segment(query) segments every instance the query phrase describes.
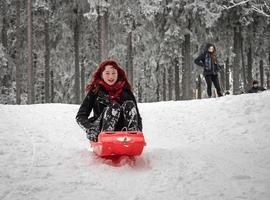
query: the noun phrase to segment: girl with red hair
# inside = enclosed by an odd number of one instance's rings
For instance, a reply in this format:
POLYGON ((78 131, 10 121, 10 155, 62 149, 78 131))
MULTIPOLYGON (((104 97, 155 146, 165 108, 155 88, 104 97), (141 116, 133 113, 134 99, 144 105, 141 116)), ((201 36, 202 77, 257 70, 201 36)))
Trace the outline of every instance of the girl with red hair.
POLYGON ((91 81, 87 84, 86 89, 88 93, 82 103, 76 116, 76 122, 87 132, 87 138, 91 141, 97 141, 98 135, 101 131, 118 131, 124 129, 133 131, 138 130, 142 131, 142 123, 141 118, 133 92, 130 83, 128 82, 126 74, 116 61, 112 60, 106 60, 101 62, 93 74, 91 81), (90 114, 93 109, 93 116, 89 118, 90 114))

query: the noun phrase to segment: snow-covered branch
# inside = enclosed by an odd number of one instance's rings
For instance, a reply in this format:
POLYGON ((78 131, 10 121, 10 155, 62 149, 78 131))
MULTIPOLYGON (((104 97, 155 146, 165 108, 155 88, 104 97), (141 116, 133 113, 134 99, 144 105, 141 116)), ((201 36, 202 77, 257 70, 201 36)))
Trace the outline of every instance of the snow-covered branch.
POLYGON ((264 4, 267 10, 270 12, 270 7, 265 1, 264 4))
MULTIPOLYGON (((261 14, 267 17, 270 17, 270 14, 269 14, 265 12, 264 13, 263 7, 259 8, 253 5, 252 6, 252 10, 261 14)), ((269 10, 269 7, 268 8, 269 10)))
MULTIPOLYGON (((263 15, 267 17, 270 17, 270 6, 264 1, 264 4, 259 7, 255 6, 256 5, 251 5, 251 10, 263 15), (269 11, 269 12, 265 12, 265 10, 269 11)), ((234 8, 234 7, 242 5, 247 3, 251 1, 249 0, 244 0, 237 3, 233 0, 231 0, 230 3, 231 4, 233 5, 227 6, 223 5, 222 7, 224 10, 228 10, 234 8)))
POLYGON ((250 1, 251 0, 246 0, 236 3, 235 4, 234 0, 232 0, 229 2, 233 5, 229 6, 224 6, 226 5, 222 6, 222 8, 227 10, 232 8, 246 3, 250 1))

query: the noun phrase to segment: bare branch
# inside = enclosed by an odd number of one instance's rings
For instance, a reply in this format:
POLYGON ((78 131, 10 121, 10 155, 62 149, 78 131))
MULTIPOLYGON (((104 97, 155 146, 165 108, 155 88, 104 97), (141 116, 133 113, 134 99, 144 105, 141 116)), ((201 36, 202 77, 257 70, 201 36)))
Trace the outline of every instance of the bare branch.
POLYGON ((246 3, 250 1, 251 0, 246 0, 236 3, 235 4, 234 0, 231 0, 230 3, 234 5, 229 6, 225 6, 225 5, 221 7, 224 9, 228 10, 232 8, 246 3))

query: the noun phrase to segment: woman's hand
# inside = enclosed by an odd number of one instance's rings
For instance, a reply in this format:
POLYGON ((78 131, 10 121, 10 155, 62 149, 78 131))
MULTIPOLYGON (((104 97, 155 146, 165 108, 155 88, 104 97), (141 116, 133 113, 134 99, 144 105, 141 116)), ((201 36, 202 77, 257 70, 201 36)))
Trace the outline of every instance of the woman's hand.
POLYGON ((97 142, 98 140, 98 135, 96 135, 93 131, 92 133, 91 129, 89 129, 86 131, 87 137, 88 139, 93 142, 97 142))

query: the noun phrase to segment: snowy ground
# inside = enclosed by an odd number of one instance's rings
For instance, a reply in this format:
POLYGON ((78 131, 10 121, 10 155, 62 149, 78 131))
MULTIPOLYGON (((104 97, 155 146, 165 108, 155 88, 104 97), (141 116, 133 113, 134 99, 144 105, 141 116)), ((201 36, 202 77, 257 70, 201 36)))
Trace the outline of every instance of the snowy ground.
POLYGON ((236 200, 240 199, 259 200, 270 200, 270 91, 258 94, 230 96, 215 99, 210 99, 176 102, 147 103, 138 105, 143 118, 144 132, 148 144, 142 156, 137 158, 135 165, 125 162, 120 167, 112 166, 110 162, 99 159, 91 153, 84 133, 75 122, 75 116, 79 106, 75 105, 53 104, 22 106, 0 105, 0 200, 71 200, 102 199, 119 200, 126 199, 135 200, 146 199, 221 200, 236 200))

